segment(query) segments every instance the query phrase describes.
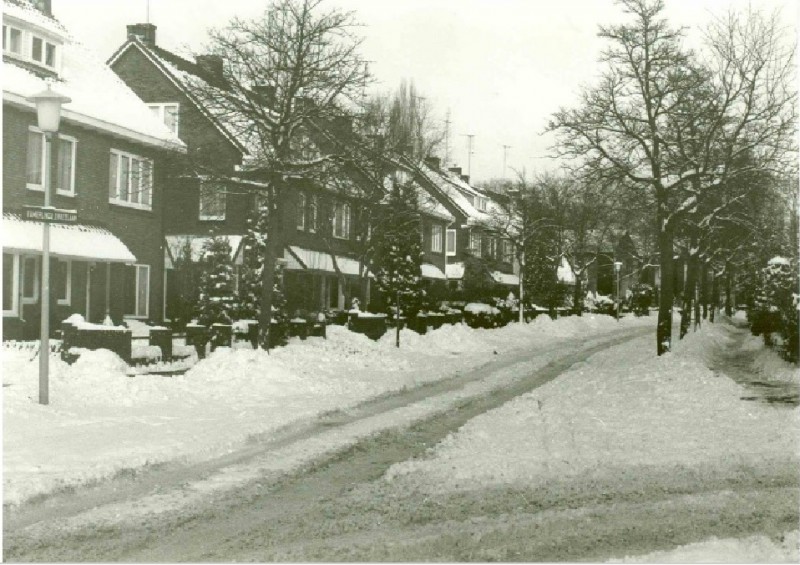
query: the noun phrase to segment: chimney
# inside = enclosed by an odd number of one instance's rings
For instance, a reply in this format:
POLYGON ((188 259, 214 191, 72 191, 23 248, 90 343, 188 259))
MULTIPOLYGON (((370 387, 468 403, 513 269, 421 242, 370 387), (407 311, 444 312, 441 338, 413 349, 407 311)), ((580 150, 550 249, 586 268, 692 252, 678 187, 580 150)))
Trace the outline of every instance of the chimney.
POLYGON ((435 169, 436 170, 440 169, 441 161, 440 157, 429 156, 425 158, 425 164, 431 168, 435 169))
POLYGON ((195 57, 197 66, 210 78, 221 80, 223 77, 223 60, 220 55, 206 54, 204 55, 198 55, 195 57))
POLYGON ((133 36, 137 38, 145 44, 152 47, 156 45, 156 27, 154 24, 146 23, 140 23, 138 24, 132 24, 127 26, 127 33, 129 38, 133 36))
POLYGON ((52 16, 51 0, 33 0, 33 3, 36 9, 48 16, 52 16))
POLYGON ((461 176, 462 172, 462 168, 460 167, 452 167, 448 169, 450 172, 456 174, 457 176, 461 176))
POLYGON ((461 180, 466 183, 469 184, 470 176, 468 175, 462 175, 464 174, 460 175, 461 180))

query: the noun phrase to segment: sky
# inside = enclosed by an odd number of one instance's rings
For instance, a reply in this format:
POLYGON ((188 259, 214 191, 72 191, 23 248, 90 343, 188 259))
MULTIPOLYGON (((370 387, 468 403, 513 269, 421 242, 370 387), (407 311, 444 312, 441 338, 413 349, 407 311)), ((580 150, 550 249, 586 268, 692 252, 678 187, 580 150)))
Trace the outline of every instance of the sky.
MULTIPOLYGON (((543 132, 551 115, 561 107, 574 105, 581 85, 589 85, 601 68, 596 62, 604 44, 597 36, 598 26, 623 20, 622 9, 611 0, 325 0, 324 5, 355 11, 364 39, 362 54, 376 79, 375 90, 393 90, 403 78, 412 80, 442 125, 450 112, 447 165, 458 165, 476 181, 502 176, 511 177, 523 169, 528 175, 559 166, 550 156, 553 137, 543 132), (467 135, 472 135, 472 152, 469 156, 467 135)), ((148 18, 157 28, 157 44, 176 51, 201 52, 209 28, 221 26, 234 17, 252 18, 262 14, 267 2, 260 0, 52 0, 54 14, 84 43, 106 58, 126 39, 125 24, 144 22, 148 18)), ((749 5, 767 10, 780 9, 792 34, 800 12, 800 3, 789 0, 666 0, 666 15, 673 24, 689 27, 690 43, 698 43, 702 27, 731 7, 743 9, 749 5)))

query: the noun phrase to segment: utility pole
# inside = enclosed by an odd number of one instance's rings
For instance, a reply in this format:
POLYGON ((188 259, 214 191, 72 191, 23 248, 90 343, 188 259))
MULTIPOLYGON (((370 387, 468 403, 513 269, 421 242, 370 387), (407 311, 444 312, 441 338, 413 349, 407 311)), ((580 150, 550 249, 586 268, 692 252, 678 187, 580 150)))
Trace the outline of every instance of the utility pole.
POLYGON ((467 175, 471 177, 471 158, 473 153, 473 138, 476 136, 473 134, 461 134, 468 138, 468 158, 467 175))
POLYGON ((509 145, 504 145, 506 144, 502 145, 503 149, 503 179, 507 178, 506 177, 506 173, 507 155, 508 149, 512 147, 509 145))

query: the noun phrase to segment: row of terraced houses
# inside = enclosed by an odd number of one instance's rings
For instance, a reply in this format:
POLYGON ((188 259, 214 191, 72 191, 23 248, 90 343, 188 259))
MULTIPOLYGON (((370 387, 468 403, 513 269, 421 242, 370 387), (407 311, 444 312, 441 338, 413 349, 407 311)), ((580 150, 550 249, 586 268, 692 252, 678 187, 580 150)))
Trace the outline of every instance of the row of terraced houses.
MULTIPOLYGON (((4 339, 31 339, 37 335, 40 307, 41 223, 24 218, 23 207, 43 204, 45 137, 36 127, 36 110, 28 98, 49 84, 72 100, 64 106, 60 131, 52 146, 51 173, 53 206, 77 211, 78 222, 51 225, 51 327, 76 311, 93 323, 109 319, 117 325, 127 317, 159 322, 170 318, 175 289, 174 268, 178 253, 189 248, 196 261, 211 230, 229 239, 234 265, 241 265, 246 222, 259 202, 259 181, 243 173, 249 147, 193 95, 189 80, 212 80, 224 62, 213 56, 185 58, 158 46, 155 24, 128 25, 124 42, 108 61, 103 61, 75 40, 51 12, 50 0, 4 0, 3 27, 3 316, 4 339)), ((360 203, 358 190, 344 191, 297 178, 290 206, 285 207, 284 226, 291 226, 283 254, 285 292, 290 310, 346 309, 345 296, 359 296, 363 303, 369 299, 359 281, 360 203), (344 279, 336 274, 334 260, 344 279)), ((416 164, 400 154, 390 159, 395 171, 413 182, 419 196, 424 256, 422 275, 426 284, 444 294, 457 288, 464 275, 464 260, 470 256, 480 258, 495 281, 512 291, 518 284, 512 245, 490 230, 490 213, 494 204, 489 195, 473 186, 459 168, 444 169, 435 157, 416 164)), ((347 120, 339 120, 328 128, 331 142, 346 143, 353 138, 347 120)))

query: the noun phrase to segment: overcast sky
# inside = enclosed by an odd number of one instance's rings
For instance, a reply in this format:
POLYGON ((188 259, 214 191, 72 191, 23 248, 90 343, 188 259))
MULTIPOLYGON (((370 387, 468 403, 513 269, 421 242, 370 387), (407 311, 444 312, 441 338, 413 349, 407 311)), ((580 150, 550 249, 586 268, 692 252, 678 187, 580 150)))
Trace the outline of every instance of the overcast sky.
MULTIPOLYGON (((622 19, 621 9, 611 0, 328 0, 327 4, 355 11, 365 38, 363 54, 382 91, 394 88, 404 78, 412 79, 443 122, 449 109, 451 115, 449 162, 467 169, 467 134, 474 134, 471 176, 476 181, 503 175, 503 145, 508 145, 507 176, 515 169, 525 169, 528 173, 554 167, 548 156, 552 139, 541 134, 549 116, 561 106, 572 104, 580 84, 590 83, 598 68, 596 61, 603 44, 596 36, 597 26, 622 19)), ((178 51, 201 50, 209 27, 222 25, 234 16, 253 17, 262 13, 267 2, 260 0, 149 0, 149 21, 157 26, 157 44, 178 51)), ((125 24, 146 21, 148 0, 53 0, 53 12, 80 40, 106 58, 125 40, 125 24)), ((667 0, 667 15, 673 23, 697 30, 730 7, 746 8, 749 0, 667 0)), ((751 5, 769 10, 780 9, 792 34, 798 19, 800 3, 789 0, 751 0, 751 5)))

